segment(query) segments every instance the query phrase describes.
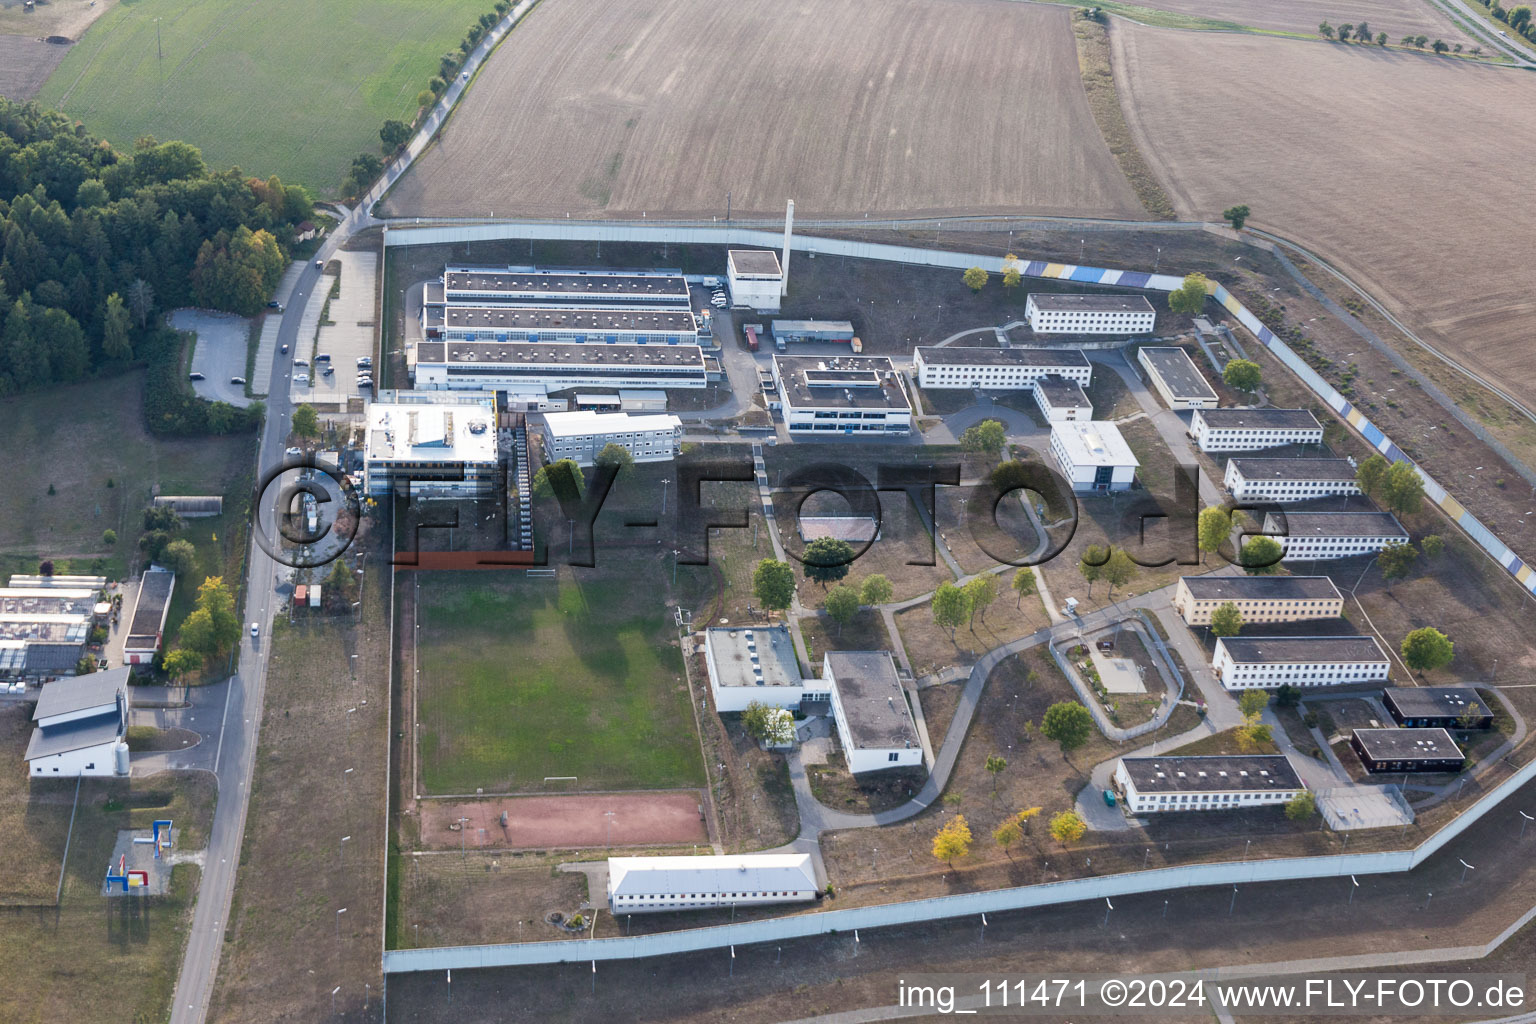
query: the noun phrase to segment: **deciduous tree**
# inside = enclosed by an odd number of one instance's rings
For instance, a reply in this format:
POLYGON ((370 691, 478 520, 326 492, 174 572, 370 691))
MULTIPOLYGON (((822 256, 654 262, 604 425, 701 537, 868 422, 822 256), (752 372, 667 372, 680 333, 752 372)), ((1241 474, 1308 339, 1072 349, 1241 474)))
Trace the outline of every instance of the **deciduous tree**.
POLYGON ((1049 830, 1053 838, 1063 845, 1069 845, 1078 841, 1085 835, 1087 828, 1085 821, 1073 810, 1064 810, 1056 814, 1050 819, 1049 830))
POLYGON ((155 560, 179 576, 184 577, 196 568, 196 548, 184 538, 168 542, 155 560))
POLYGON ((1424 627, 1408 632, 1401 644, 1401 653, 1405 664, 1421 675, 1450 663, 1454 656, 1454 644, 1444 633, 1433 627, 1424 627))
POLYGON ((963 275, 963 280, 966 286, 978 294, 985 286, 989 278, 988 272, 980 266, 974 266, 967 269, 963 275))
POLYGON ((1234 230, 1241 231, 1250 213, 1250 208, 1246 205, 1234 205, 1222 211, 1222 217, 1229 222, 1234 230))
POLYGON ((969 853, 972 841, 972 835, 964 815, 956 814, 939 828, 933 839, 932 851, 935 858, 944 861, 953 867, 953 860, 958 857, 964 857, 969 853))
POLYGON ((1106 599, 1111 599, 1115 588, 1128 584, 1137 574, 1138 568, 1124 549, 1115 548, 1102 568, 1101 575, 1108 585, 1109 589, 1106 599))
POLYGON ((1249 538, 1239 554, 1239 563, 1249 575, 1265 575, 1278 574, 1281 570, 1281 563, 1283 556, 1283 548, 1275 538, 1261 535, 1257 535, 1249 538))
POLYGON ((317 438, 320 434, 318 416, 313 406, 305 403, 297 406, 293 412, 291 422, 291 432, 296 436, 302 438, 317 438))
POLYGON ((1223 371, 1223 380, 1229 386, 1241 391, 1251 393, 1256 392, 1262 383, 1262 369, 1257 363, 1244 359, 1233 359, 1228 362, 1223 371))
POLYGON ((389 119, 384 122, 379 132, 383 152, 387 155, 393 153, 408 142, 412 134, 411 125, 396 119, 389 119))
POLYGON ((753 572, 753 593, 758 603, 767 610, 774 611, 787 609, 791 604, 795 591, 794 571, 789 563, 766 558, 759 561, 753 572))
POLYGON ((1270 696, 1266 691, 1258 689, 1248 689, 1241 694, 1238 701, 1239 710, 1248 724, 1256 723, 1262 716, 1270 701, 1270 696))
POLYGON ((1088 595, 1091 599, 1093 583, 1103 577, 1103 570, 1110 557, 1110 551, 1107 547, 1098 545, 1087 545, 1081 555, 1078 567, 1081 574, 1088 583, 1088 595))
POLYGON ((846 577, 856 556, 855 550, 848 541, 832 537, 820 537, 807 544, 803 554, 803 570, 807 578, 820 583, 824 588, 830 583, 838 581, 846 577))
POLYGON ((1212 612, 1209 628, 1212 634, 1218 637, 1229 637, 1238 635, 1243 625, 1243 617, 1237 605, 1232 602, 1225 602, 1212 612))
POLYGON ((573 459, 562 459, 540 468, 535 475, 531 485, 534 497, 545 500, 552 498, 568 500, 579 500, 584 493, 585 485, 585 478, 580 466, 573 459))
POLYGON ((838 624, 838 634, 841 635, 842 629, 854 616, 860 608, 860 596, 857 590, 846 584, 840 584, 828 591, 824 599, 823 606, 828 616, 838 624))
POLYGON ((969 608, 969 623, 973 624, 975 615, 979 610, 985 622, 985 611, 989 605, 995 601, 998 593, 996 575, 989 573, 983 573, 967 581, 962 588, 969 608))
POLYGON ((1206 299, 1209 293, 1209 282, 1201 273, 1191 273, 1185 277, 1181 286, 1171 291, 1168 300, 1170 310, 1177 313, 1197 314, 1202 311, 1206 299))
POLYGON ((884 574, 872 574, 863 580, 860 589, 860 599, 862 604, 869 606, 875 606, 890 602, 893 597, 893 586, 884 574))
POLYGON ((1386 545, 1378 552, 1378 563, 1384 578, 1390 586, 1391 581, 1407 577, 1419 552, 1409 543, 1395 543, 1386 545))
POLYGON ((1287 818, 1293 821, 1302 821, 1312 818, 1316 813, 1316 805, 1315 798, 1309 790, 1301 790, 1285 805, 1285 813, 1287 818))
POLYGON ((1002 822, 993 832, 993 838, 998 847, 1003 848, 1011 861, 1011 853, 1010 848, 1021 840, 1023 833, 1022 825, 1015 819, 1010 818, 1002 822))
POLYGON ((594 459, 594 464, 598 466, 611 466, 616 467, 621 475, 631 469, 635 463, 634 457, 626 446, 615 442, 608 442, 598 453, 594 459))
POLYGON ((1016 570, 1012 577, 1011 588, 1016 593, 1016 608, 1021 607, 1022 597, 1037 593, 1037 583, 1034 571, 1031 567, 1023 567, 1016 570))
POLYGON ((998 777, 1007 767, 1007 760, 999 755, 994 754, 989 756, 984 763, 985 769, 992 777, 993 791, 995 795, 997 789, 998 777))
POLYGON ((1094 727, 1091 714, 1085 706, 1075 701, 1061 701, 1050 706, 1041 720, 1040 731, 1044 736, 1058 743, 1064 756, 1087 742, 1094 727))
POLYGON ((1423 482, 1416 469, 1409 462, 1395 462, 1387 471, 1381 486, 1383 503, 1392 511, 1401 516, 1413 515, 1419 511, 1424 495, 1423 482))
POLYGON ((1002 284, 1005 289, 1016 289, 1021 282, 1021 270, 1018 258, 1014 254, 1010 253, 1004 256, 1002 278, 1002 284))
POLYGON ((107 296, 102 317, 102 349, 104 354, 113 359, 125 360, 132 358, 132 346, 129 334, 131 325, 129 313, 120 295, 115 292, 107 296))
POLYGON ((945 580, 935 591, 931 602, 932 612, 935 624, 948 630, 953 641, 957 628, 966 621, 970 611, 968 597, 961 588, 945 580))
POLYGON ((986 419, 966 429, 961 435, 960 444, 963 451, 993 455, 1000 454, 1006 442, 1006 429, 1000 421, 993 419, 986 419))
POLYGON ((1204 553, 1216 553, 1231 536, 1232 528, 1231 516, 1227 509, 1217 506, 1211 506, 1200 511, 1197 521, 1197 542, 1202 562, 1204 553))

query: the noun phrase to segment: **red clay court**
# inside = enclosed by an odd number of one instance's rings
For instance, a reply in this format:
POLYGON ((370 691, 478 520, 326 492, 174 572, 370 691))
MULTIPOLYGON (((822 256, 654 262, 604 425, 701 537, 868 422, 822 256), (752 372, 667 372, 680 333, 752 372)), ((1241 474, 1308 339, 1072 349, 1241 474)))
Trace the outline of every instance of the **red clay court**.
POLYGON ((623 846, 667 846, 709 842, 707 831, 699 810, 703 797, 700 791, 681 791, 541 796, 515 796, 463 801, 423 800, 417 804, 421 817, 421 841, 424 848, 448 848, 460 846, 460 832, 449 827, 461 817, 467 818, 462 842, 470 848, 535 849, 623 846), (501 826, 501 813, 507 812, 507 826, 501 826))

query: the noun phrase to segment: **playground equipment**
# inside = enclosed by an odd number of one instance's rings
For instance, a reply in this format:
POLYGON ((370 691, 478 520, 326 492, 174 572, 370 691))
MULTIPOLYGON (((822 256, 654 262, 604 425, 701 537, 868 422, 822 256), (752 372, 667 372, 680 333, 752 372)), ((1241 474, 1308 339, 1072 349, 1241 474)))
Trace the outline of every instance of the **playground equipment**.
MULTIPOLYGON (((127 865, 127 854, 120 854, 115 864, 109 861, 105 878, 105 885, 109 892, 115 886, 125 893, 131 888, 149 888, 149 871, 144 869, 128 870, 127 865)), ((153 821, 150 836, 133 836, 132 846, 153 845, 153 858, 158 860, 171 849, 174 822, 168 818, 153 821)))
POLYGON ((126 855, 121 855, 119 859, 114 874, 114 868, 110 860, 107 868, 106 883, 109 889, 114 884, 120 885, 122 892, 128 891, 128 873, 126 869, 126 855))

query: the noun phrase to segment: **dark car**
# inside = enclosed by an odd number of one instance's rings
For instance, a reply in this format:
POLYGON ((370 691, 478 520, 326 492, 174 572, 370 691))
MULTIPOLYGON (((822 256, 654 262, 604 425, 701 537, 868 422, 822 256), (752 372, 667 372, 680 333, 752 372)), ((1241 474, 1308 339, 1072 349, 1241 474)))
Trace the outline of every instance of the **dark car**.
POLYGON ((288 353, 289 349, 289 344, 282 344, 280 348, 280 353, 284 354, 288 353))
POLYGON ((189 373, 189 380, 194 381, 201 381, 205 379, 205 376, 202 372, 193 372, 189 373))
POLYGON ((230 384, 235 385, 244 386, 247 382, 244 377, 236 376, 230 378, 230 384))
POLYGON ((271 300, 266 304, 268 308, 277 309, 281 309, 280 303, 276 300, 271 300))

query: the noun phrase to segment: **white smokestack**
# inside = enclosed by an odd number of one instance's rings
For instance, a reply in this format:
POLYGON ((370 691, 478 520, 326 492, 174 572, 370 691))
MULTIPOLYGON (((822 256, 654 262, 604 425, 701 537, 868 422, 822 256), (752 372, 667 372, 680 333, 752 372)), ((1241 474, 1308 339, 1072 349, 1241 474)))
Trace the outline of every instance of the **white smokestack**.
POLYGON ((781 297, 787 295, 789 275, 790 255, 793 231, 794 211, 794 202, 791 198, 787 203, 786 216, 781 264, 782 277, 781 282, 781 297))

